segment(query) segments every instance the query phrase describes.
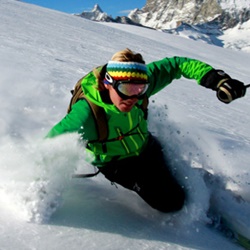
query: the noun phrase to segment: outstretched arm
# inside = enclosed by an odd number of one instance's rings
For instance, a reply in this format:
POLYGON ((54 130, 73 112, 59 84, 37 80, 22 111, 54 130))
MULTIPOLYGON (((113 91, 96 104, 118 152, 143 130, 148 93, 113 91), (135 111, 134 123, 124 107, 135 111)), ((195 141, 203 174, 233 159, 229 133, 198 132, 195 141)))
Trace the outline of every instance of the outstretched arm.
POLYGON ((185 57, 174 57, 170 58, 165 58, 159 61, 153 62, 147 65, 148 69, 149 78, 150 84, 149 95, 153 95, 169 84, 175 79, 181 78, 182 76, 188 79, 192 79, 196 80, 199 85, 209 88, 217 92, 217 96, 219 100, 225 103, 229 103, 236 99, 244 96, 246 92, 246 86, 241 82, 235 79, 233 79, 227 74, 224 71, 215 69, 210 65, 198 60, 185 57))

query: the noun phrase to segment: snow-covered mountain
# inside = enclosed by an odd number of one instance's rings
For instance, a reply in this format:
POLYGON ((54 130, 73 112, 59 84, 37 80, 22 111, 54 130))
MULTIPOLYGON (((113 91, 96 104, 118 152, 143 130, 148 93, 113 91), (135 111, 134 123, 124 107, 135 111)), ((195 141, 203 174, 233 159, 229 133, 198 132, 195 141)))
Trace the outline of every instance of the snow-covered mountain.
POLYGON ((236 0, 238 1, 230 0, 183 0, 179 1, 173 0, 147 0, 146 5, 141 10, 137 9, 131 12, 128 16, 133 20, 143 25, 158 29, 167 29, 176 28, 183 23, 187 23, 193 25, 210 23, 212 21, 216 23, 220 29, 226 29, 235 27, 237 24, 242 23, 250 19, 250 0, 236 0))
POLYGON ((111 16, 106 13, 103 12, 101 8, 98 4, 96 4, 93 9, 89 12, 85 11, 80 14, 76 14, 76 15, 80 15, 79 16, 90 20, 97 21, 103 21, 108 22, 113 20, 111 16))
POLYGON ((91 11, 83 11, 83 12, 79 14, 74 14, 77 16, 79 16, 93 21, 108 22, 121 23, 125 24, 129 24, 141 26, 144 26, 134 21, 128 17, 124 16, 119 16, 114 19, 112 16, 102 11, 101 7, 97 4, 96 3, 91 11))
POLYGON ((104 13, 98 5, 95 5, 92 11, 88 12, 85 11, 77 15, 95 21, 110 22, 137 25, 151 28, 192 39, 199 39, 207 43, 228 48, 250 52, 249 34, 250 7, 250 0, 240 0, 236 1, 232 0, 184 0, 180 1, 170 0, 148 0, 143 8, 131 11, 127 17, 123 16, 114 18, 106 13, 104 13), (234 34, 236 30, 241 30, 242 36, 236 38, 231 34, 234 34), (224 35, 228 36, 230 41, 226 44, 223 40, 224 35))

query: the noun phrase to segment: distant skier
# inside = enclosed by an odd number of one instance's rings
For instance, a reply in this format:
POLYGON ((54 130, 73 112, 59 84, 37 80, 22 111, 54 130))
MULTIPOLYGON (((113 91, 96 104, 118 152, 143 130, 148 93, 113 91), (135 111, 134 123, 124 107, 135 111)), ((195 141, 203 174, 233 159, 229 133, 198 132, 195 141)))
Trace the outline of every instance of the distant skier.
POLYGON ((79 80, 80 90, 84 94, 81 98, 77 96, 65 117, 49 131, 46 137, 51 138, 67 132, 78 132, 83 140, 87 142, 87 149, 94 157, 93 165, 97 167, 104 176, 113 183, 117 183, 128 189, 133 190, 151 206, 156 209, 163 212, 171 212, 180 210, 184 205, 186 197, 185 189, 174 178, 164 157, 160 143, 148 130, 147 121, 147 106, 148 98, 160 91, 174 80, 183 77, 196 80, 198 84, 216 91, 218 99, 224 103, 228 103, 245 95, 247 87, 241 82, 232 78, 221 70, 217 70, 205 63, 197 60, 184 57, 177 57, 167 58, 146 64, 141 54, 135 53, 129 49, 125 49, 114 54, 108 63, 95 69, 79 80), (104 113, 105 119, 104 125, 97 124, 104 118, 99 118, 93 113, 104 113), (107 129, 107 135, 103 137, 101 133, 105 133, 107 129))

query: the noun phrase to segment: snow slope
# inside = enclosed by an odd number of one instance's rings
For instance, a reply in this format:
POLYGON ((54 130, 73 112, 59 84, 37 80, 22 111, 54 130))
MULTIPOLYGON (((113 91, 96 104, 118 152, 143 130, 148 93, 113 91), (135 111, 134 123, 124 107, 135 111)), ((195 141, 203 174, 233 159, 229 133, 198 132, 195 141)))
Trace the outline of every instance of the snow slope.
POLYGON ((249 91, 245 97, 227 106, 216 99, 215 93, 199 86, 194 82, 183 78, 175 82, 153 97, 150 103, 149 123, 150 129, 163 143, 165 152, 180 181, 190 191, 186 206, 181 212, 172 214, 162 214, 152 209, 135 194, 118 186, 112 186, 101 174, 91 179, 72 179, 71 175, 76 172, 87 173, 95 171, 88 163, 89 157, 81 146, 77 142, 77 134, 67 135, 51 140, 42 140, 48 130, 65 115, 70 96, 70 90, 77 80, 94 67, 107 62, 115 52, 128 47, 143 54, 147 62, 173 56, 187 56, 205 61, 217 68, 222 68, 233 77, 249 84, 250 54, 217 47, 152 30, 133 26, 97 23, 70 15, 11 0, 1 0, 0 49, 0 87, 1 91, 0 134, 0 250, 55 249, 142 249, 180 249, 227 249, 242 249, 216 230, 207 226, 210 221, 206 214, 210 204, 229 212, 248 226, 245 231, 249 230, 250 192, 249 174, 250 166, 249 91), (220 180, 207 186, 203 177, 204 170, 212 173, 220 180), (243 197, 244 201, 237 201, 224 187, 243 197))

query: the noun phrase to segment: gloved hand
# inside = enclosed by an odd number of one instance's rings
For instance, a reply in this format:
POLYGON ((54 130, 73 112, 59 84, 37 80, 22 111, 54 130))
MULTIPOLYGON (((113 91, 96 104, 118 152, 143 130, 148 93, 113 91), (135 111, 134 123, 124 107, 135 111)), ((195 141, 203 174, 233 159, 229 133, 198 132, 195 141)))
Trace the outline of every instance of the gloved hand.
POLYGON ((221 70, 217 70, 213 69, 203 76, 200 83, 203 87, 209 88, 217 92, 217 98, 221 101, 227 104, 236 99, 244 96, 246 92, 246 88, 243 83, 237 80, 233 79, 227 74, 223 71, 221 70))
POLYGON ((246 92, 246 88, 243 83, 237 80, 233 79, 229 79, 222 82, 221 82, 219 86, 217 86, 217 98, 221 101, 227 104, 236 99, 244 96, 246 92))

